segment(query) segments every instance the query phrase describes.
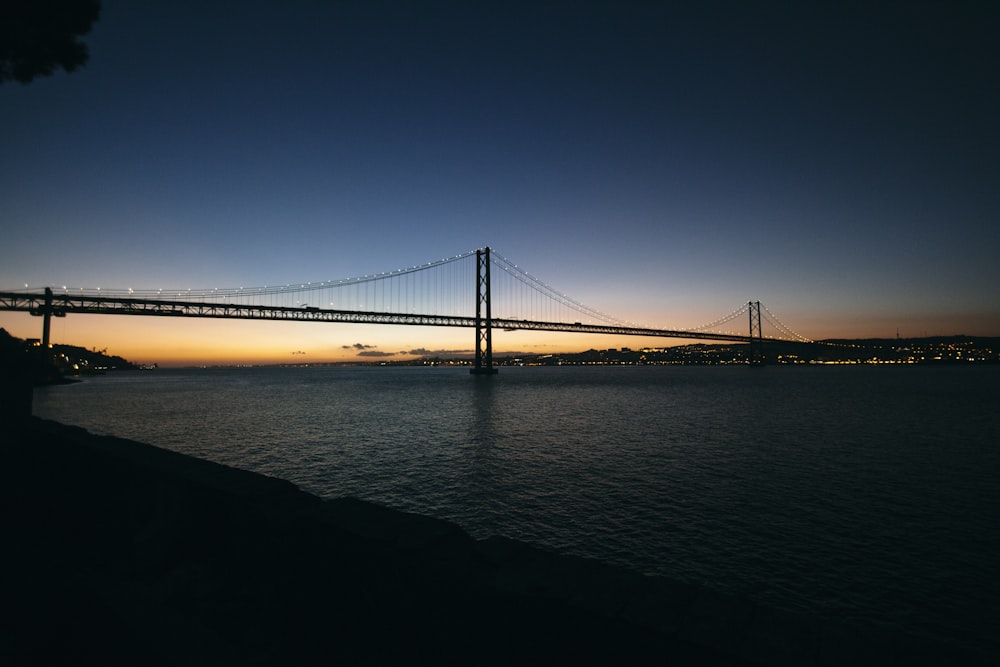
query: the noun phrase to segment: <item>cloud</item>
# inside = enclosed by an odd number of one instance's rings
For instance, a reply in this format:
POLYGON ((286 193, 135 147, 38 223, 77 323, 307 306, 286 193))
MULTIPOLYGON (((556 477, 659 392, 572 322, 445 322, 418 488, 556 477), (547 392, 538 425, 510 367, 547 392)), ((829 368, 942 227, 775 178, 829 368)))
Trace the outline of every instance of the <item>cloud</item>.
POLYGON ((458 350, 449 350, 443 349, 435 350, 431 350, 424 348, 418 348, 409 351, 407 354, 419 356, 445 356, 469 354, 475 351, 470 349, 458 350))
POLYGON ((359 357, 387 357, 396 356, 397 353, 393 352, 387 352, 376 350, 377 346, 365 344, 359 342, 352 345, 342 345, 341 348, 345 350, 356 350, 359 357))

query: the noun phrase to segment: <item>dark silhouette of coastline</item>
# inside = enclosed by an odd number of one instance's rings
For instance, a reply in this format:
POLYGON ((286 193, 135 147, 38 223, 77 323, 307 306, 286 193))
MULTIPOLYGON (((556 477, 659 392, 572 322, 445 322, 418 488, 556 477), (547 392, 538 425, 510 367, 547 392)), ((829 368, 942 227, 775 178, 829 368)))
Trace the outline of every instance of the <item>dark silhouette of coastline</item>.
POLYGON ((955 664, 956 654, 945 647, 842 628, 813 619, 781 613, 683 583, 641 575, 588 560, 555 555, 506 538, 475 541, 455 525, 353 499, 322 501, 285 482, 126 440, 91 435, 81 429, 31 417, 14 427, 6 423, 0 456, 5 562, 0 583, 5 597, 0 625, 0 662, 9 665, 32 664, 341 664, 431 661, 435 663, 504 664, 541 662, 705 665, 784 664, 955 664))

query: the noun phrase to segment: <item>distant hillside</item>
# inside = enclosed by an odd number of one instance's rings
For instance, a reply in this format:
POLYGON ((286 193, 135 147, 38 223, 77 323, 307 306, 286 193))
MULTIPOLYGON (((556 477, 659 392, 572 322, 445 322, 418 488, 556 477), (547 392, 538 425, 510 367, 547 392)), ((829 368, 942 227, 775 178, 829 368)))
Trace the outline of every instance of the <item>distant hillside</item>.
POLYGON ((52 346, 50 350, 43 350, 37 341, 29 341, 12 336, 4 329, 0 327, 0 367, 18 375, 29 374, 36 385, 59 381, 60 376, 103 372, 110 370, 136 370, 136 365, 117 355, 108 355, 105 350, 90 350, 77 346, 58 344, 52 346))
POLYGON ((77 346, 57 344, 51 346, 56 365, 65 365, 72 369, 79 371, 132 370, 139 367, 120 356, 107 354, 105 350, 90 350, 77 346))

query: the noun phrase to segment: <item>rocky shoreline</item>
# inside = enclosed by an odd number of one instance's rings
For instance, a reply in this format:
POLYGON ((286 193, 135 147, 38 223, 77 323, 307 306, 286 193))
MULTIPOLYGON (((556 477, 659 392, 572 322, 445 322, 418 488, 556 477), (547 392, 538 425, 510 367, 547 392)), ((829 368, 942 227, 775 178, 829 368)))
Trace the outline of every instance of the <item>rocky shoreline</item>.
POLYGON ((536 663, 718 665, 954 664, 971 662, 946 648, 908 638, 888 637, 767 609, 688 584, 638 574, 585 559, 560 556, 499 536, 478 542, 451 523, 348 498, 324 501, 286 482, 126 440, 92 435, 81 429, 31 417, 5 431, 2 448, 4 557, 0 664, 133 664, 160 665, 377 664, 411 662, 478 664, 536 663))

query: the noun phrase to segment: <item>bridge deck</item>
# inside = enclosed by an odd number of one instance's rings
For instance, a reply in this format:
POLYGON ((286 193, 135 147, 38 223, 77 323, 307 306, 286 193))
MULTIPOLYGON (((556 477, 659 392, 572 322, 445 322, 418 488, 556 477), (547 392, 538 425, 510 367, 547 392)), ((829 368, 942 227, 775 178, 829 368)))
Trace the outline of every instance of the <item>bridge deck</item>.
MULTIPOLYGON (((329 309, 319 308, 236 304, 205 301, 182 301, 161 299, 63 294, 53 293, 49 302, 45 293, 0 292, 0 311, 20 311, 39 316, 64 316, 69 313, 80 314, 125 315, 261 320, 313 321, 317 322, 435 326, 476 328, 476 317, 329 309)), ((753 339, 746 335, 598 324, 551 322, 533 320, 493 318, 490 325, 497 329, 547 331, 728 341, 748 343, 753 339)))

